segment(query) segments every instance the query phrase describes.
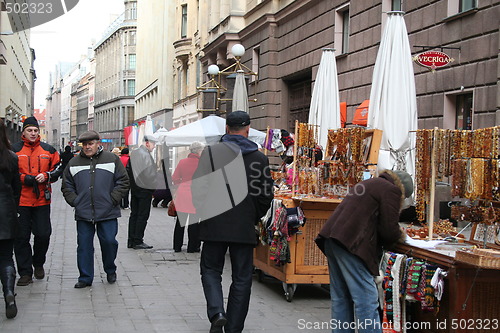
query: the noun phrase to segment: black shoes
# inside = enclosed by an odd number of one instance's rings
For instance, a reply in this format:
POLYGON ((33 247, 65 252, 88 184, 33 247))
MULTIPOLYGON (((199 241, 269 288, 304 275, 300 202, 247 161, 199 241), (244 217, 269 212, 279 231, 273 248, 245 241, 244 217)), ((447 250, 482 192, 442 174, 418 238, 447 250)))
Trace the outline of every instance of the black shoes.
POLYGON ((133 246, 133 249, 150 249, 154 247, 152 246, 151 246, 143 242, 143 243, 138 244, 133 246))
POLYGON ((24 275, 22 276, 21 276, 17 283, 17 286, 26 286, 32 283, 33 282, 32 277, 33 276, 24 275))
POLYGON ((227 319, 223 313, 219 313, 217 314, 211 318, 211 322, 210 333, 222 333, 223 331, 222 329, 225 324, 226 326, 227 320, 227 319))
POLYGON ((82 281, 78 281, 74 286, 74 288, 81 289, 79 288, 84 288, 88 286, 90 286, 93 284, 91 283, 87 283, 82 281))
POLYGON ((116 273, 112 273, 107 275, 107 279, 108 283, 113 284, 115 283, 117 278, 117 274, 116 273))
POLYGON ((39 280, 44 278, 45 276, 45 272, 43 267, 34 267, 34 277, 39 280))
POLYGON ((198 253, 200 252, 200 248, 195 249, 193 250, 194 249, 189 249, 188 248, 187 253, 198 253))

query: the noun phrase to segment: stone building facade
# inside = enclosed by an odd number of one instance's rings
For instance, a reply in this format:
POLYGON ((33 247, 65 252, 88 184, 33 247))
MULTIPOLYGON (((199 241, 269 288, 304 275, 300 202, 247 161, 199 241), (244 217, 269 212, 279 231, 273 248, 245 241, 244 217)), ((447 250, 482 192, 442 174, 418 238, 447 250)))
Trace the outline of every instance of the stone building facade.
POLYGON ((247 49, 242 59, 244 64, 258 73, 257 79, 250 82, 249 94, 258 101, 249 104, 254 127, 264 129, 268 126, 293 130, 295 118, 306 122, 309 109, 311 95, 323 48, 336 48, 340 100, 347 103, 347 122, 351 121, 356 107, 365 100, 369 99, 374 66, 388 10, 403 10, 412 53, 416 55, 426 49, 442 50, 456 61, 434 72, 415 64, 414 69, 416 85, 419 128, 481 128, 500 124, 498 71, 499 35, 498 17, 500 2, 493 0, 474 0, 470 1, 440 0, 427 2, 379 0, 368 1, 314 0, 250 0, 244 1, 206 0, 207 15, 199 16, 207 21, 207 42, 202 49, 204 55, 201 59, 205 73, 209 64, 217 64, 222 68, 233 63, 229 50, 234 43, 241 43, 247 49))
POLYGON ((27 14, 11 15, 7 15, 6 1, 0 0, 0 118, 4 120, 7 128, 7 133, 12 143, 17 141, 21 138, 22 120, 22 116, 31 116, 33 113, 33 85, 35 74, 33 67, 33 63, 35 56, 33 49, 30 48, 30 31, 27 26, 23 26, 28 22, 27 14))
POLYGON ((125 12, 111 24, 104 36, 94 47, 96 61, 93 129, 101 133, 103 145, 107 150, 124 145, 123 128, 134 121, 135 98, 136 90, 135 84, 136 64, 136 34, 137 0, 124 0, 125 12))

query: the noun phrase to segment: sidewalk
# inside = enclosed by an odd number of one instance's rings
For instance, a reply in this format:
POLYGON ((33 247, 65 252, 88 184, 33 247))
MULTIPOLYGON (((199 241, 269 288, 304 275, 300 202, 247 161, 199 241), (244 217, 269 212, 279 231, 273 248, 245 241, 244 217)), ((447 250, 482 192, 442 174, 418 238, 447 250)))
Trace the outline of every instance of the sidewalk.
MULTIPOLYGON (((168 217, 164 208, 152 208, 151 215, 146 231, 145 242, 155 247, 150 250, 135 250, 126 248, 127 229, 129 210, 122 210, 123 215, 119 220, 117 270, 117 282, 111 285, 106 282, 106 275, 103 271, 97 235, 95 239, 95 275, 92 287, 83 289, 74 289, 78 276, 76 261, 76 226, 73 215, 73 209, 66 204, 60 193, 60 181, 53 185, 52 220, 53 233, 45 267, 46 277, 42 280, 34 280, 33 284, 23 287, 16 287, 18 314, 15 319, 7 320, 4 313, 4 302, 0 303, 0 332, 52 332, 70 333, 85 332, 170 332, 174 333, 195 332, 208 332, 210 327, 206 312, 205 301, 201 285, 199 270, 199 253, 185 253, 185 244, 182 253, 174 253, 172 249, 173 218, 168 217)), ((244 332, 329 332, 325 325, 322 329, 307 330, 305 325, 326 324, 330 319, 330 302, 328 293, 316 285, 299 285, 291 303, 285 300, 281 282, 268 278, 261 284, 255 276, 252 291, 251 302, 244 332)), ((227 298, 230 280, 230 263, 228 257, 223 277, 224 293, 227 298)))

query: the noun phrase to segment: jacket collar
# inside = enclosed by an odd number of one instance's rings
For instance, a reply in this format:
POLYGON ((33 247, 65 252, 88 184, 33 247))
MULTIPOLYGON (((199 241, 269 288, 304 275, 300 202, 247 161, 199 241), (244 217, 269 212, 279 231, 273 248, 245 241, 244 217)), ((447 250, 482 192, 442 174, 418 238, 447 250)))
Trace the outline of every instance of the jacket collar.
POLYGON ((404 187, 399 178, 395 173, 390 170, 384 170, 382 174, 380 174, 379 178, 383 178, 392 183, 399 188, 402 194, 401 193, 400 205, 401 209, 403 207, 403 203, 405 199, 404 193, 405 193, 404 187))
POLYGON ((36 140, 33 142, 29 141, 26 137, 22 136, 22 140, 26 146, 31 147, 35 147, 39 145, 40 143, 40 136, 38 136, 36 140))

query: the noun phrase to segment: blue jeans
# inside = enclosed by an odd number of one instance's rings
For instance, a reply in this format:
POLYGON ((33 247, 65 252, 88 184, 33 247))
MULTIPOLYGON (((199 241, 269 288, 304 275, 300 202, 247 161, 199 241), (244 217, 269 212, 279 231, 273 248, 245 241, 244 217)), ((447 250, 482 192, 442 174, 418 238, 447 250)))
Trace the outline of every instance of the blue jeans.
POLYGON ((111 220, 101 221, 94 223, 86 221, 77 221, 77 262, 80 275, 78 281, 91 284, 94 276, 94 247, 93 242, 96 229, 100 245, 104 270, 108 275, 116 272, 116 266, 114 262, 117 256, 118 244, 116 237, 118 230, 118 222, 116 218, 111 220))
POLYGON ((332 333, 354 333, 356 327, 359 333, 378 332, 382 332, 378 309, 379 305, 378 298, 378 293, 374 278, 360 258, 350 253, 340 246, 332 239, 325 239, 325 253, 328 260, 330 279, 330 291, 332 303, 332 333))

